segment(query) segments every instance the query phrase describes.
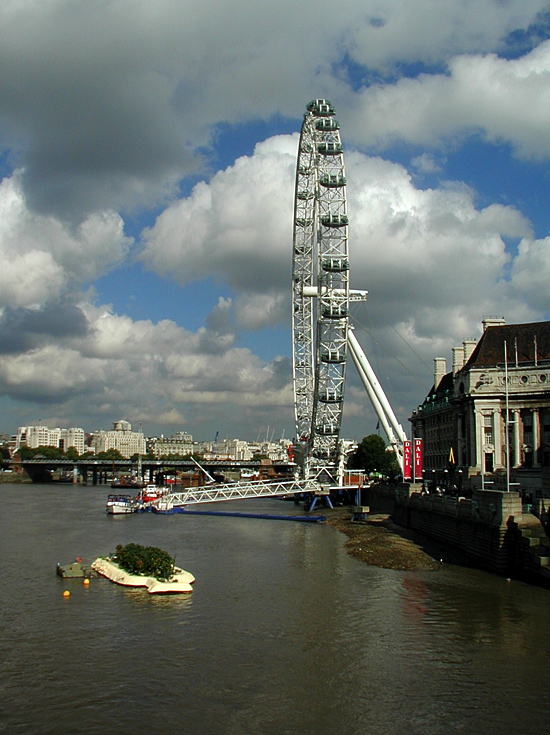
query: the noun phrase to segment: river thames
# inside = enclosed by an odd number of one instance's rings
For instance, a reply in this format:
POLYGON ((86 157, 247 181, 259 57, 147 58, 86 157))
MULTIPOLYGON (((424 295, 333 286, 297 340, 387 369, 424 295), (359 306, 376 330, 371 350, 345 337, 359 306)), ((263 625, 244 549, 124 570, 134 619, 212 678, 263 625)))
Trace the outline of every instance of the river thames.
MULTIPOLYGON (((550 591, 449 564, 434 572, 401 572, 370 567, 345 555, 345 537, 329 525, 227 517, 138 514, 122 517, 106 516, 105 503, 109 488, 54 485, 0 485, 1 601, 0 733, 33 735, 185 733, 189 735, 308 735, 478 733, 547 733, 550 715, 550 591), (86 563, 128 542, 158 546, 176 557, 176 563, 196 575, 193 594, 184 596, 155 596, 95 578, 87 589, 80 580, 63 580, 55 574, 56 563, 68 563, 80 555, 86 563)), ((229 509, 284 514, 303 512, 277 499, 232 502, 229 509)))

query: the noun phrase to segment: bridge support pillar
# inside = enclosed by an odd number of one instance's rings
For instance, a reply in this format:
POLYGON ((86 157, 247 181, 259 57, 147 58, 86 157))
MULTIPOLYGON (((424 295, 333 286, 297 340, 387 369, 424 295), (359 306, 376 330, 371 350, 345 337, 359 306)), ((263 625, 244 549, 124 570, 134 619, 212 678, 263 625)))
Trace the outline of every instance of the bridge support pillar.
POLYGON ((313 499, 310 506, 309 505, 308 511, 312 511, 321 497, 328 507, 332 509, 333 505, 329 493, 320 493, 314 495, 313 499))

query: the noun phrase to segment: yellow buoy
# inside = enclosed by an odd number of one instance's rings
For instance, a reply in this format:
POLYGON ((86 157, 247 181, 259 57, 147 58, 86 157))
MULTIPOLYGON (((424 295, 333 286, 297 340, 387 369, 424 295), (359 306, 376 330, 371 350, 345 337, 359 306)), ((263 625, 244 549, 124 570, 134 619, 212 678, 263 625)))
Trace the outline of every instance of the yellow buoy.
POLYGON ((83 583, 86 587, 87 586, 90 584, 90 580, 87 578, 86 577, 83 581, 83 583))
POLYGON ((68 598, 70 596, 70 592, 68 590, 64 590, 63 595, 63 597, 68 598))

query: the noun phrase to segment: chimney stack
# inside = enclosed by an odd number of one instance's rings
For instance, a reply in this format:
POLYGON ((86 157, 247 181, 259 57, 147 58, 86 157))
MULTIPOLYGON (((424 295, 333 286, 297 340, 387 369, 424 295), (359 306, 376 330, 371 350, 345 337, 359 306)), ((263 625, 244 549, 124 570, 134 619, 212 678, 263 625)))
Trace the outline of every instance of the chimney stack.
POLYGON ((484 333, 488 327, 499 326, 505 326, 505 317, 485 317, 482 322, 483 328, 484 333))
POLYGON ((476 339, 467 339, 463 341, 464 359, 464 365, 466 365, 472 354, 476 346, 476 339))
POLYGON ((464 346, 456 346, 452 348, 453 358, 453 369, 452 367, 453 376, 464 367, 464 346))
POLYGON ((446 373, 446 359, 442 357, 435 357, 434 360, 434 390, 437 390, 442 379, 446 373))

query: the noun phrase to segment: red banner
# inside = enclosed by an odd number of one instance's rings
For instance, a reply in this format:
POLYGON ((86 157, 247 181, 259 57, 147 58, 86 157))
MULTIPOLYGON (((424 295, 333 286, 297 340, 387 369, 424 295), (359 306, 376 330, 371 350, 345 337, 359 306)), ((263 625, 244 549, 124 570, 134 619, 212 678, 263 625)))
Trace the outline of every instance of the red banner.
POLYGON ((423 439, 419 438, 414 440, 414 476, 416 481, 422 480, 422 471, 423 467, 422 454, 422 440, 423 439))
POLYGON ((407 440, 403 444, 404 450, 404 480, 411 480, 411 468, 412 470, 411 461, 411 442, 407 440))

